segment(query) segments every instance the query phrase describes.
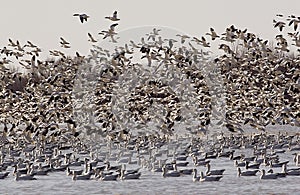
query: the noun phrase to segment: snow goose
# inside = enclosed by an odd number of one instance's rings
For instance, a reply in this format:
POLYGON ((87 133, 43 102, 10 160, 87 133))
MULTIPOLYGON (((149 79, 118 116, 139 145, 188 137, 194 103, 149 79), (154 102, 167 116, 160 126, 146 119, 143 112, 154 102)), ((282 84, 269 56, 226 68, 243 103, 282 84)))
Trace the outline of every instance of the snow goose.
POLYGON ((78 16, 82 24, 84 21, 88 21, 86 20, 91 16, 89 16, 86 14, 79 14, 75 13, 77 14, 73 14, 73 16, 78 16))
POLYGON ((108 16, 104 18, 107 19, 108 19, 112 21, 119 21, 120 20, 117 16, 117 11, 114 11, 113 16, 108 16))

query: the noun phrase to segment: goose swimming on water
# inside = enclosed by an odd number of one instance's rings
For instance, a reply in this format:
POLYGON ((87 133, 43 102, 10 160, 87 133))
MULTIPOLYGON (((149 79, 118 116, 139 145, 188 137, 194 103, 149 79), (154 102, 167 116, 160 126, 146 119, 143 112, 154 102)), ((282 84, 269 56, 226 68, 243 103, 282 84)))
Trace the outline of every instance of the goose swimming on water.
POLYGON ((73 171, 73 175, 72 180, 90 180, 91 176, 91 174, 83 175, 76 175, 76 173, 77 172, 73 171))
POLYGON ((261 172, 260 180, 261 179, 277 179, 278 178, 277 174, 271 174, 273 173, 269 174, 266 174, 265 170, 263 169, 259 171, 261 172))
POLYGON ((259 170, 245 171, 242 172, 240 167, 237 168, 239 178, 241 176, 256 176, 256 174, 259 170))
POLYGON ((210 163, 206 164, 207 168, 206 174, 207 176, 214 175, 223 175, 223 174, 225 170, 226 169, 215 170, 211 170, 210 168, 210 164, 208 164, 210 163))
POLYGON ((0 179, 5 179, 9 174, 9 172, 4 172, 6 173, 0 173, 0 179))
POLYGON ((180 172, 176 171, 174 171, 168 172, 166 167, 165 164, 162 168, 163 171, 162 176, 165 177, 179 177, 180 176, 180 172))
POLYGON ((218 181, 223 177, 221 176, 204 176, 204 174, 201 170, 200 175, 200 179, 199 180, 200 182, 209 181, 209 182, 212 181, 218 181))
POLYGON ((245 168, 248 169, 259 169, 260 165, 259 163, 251 164, 249 166, 249 161, 246 161, 245 164, 245 168))
POLYGON ((99 179, 102 181, 116 181, 119 175, 117 174, 104 174, 103 171, 100 171, 99 175, 99 179))
POLYGON ((125 170, 123 168, 121 171, 121 175, 120 179, 122 180, 135 179, 139 179, 141 175, 141 172, 129 174, 125 174, 125 170))
POLYGON ((21 173, 20 172, 16 172, 16 176, 15 179, 16 181, 23 180, 36 180, 36 177, 35 179, 33 175, 27 175, 21 176, 21 173))

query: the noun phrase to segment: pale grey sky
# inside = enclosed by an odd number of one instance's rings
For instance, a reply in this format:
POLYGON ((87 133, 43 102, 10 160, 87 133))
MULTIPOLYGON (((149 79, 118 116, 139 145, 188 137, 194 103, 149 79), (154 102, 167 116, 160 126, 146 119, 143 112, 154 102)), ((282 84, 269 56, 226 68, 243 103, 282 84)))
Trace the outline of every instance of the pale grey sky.
POLYGON ((24 1, 18 0, 0 0, 1 6, 0 44, 1 48, 8 43, 8 38, 15 40, 19 40, 22 45, 28 40, 41 47, 45 53, 50 49, 58 49, 73 54, 77 51, 83 54, 87 53, 91 44, 87 40, 87 32, 89 32, 98 38, 97 34, 102 30, 106 30, 112 22, 104 19, 105 16, 112 15, 113 11, 117 10, 118 14, 121 19, 117 28, 117 32, 133 27, 145 25, 168 26, 177 29, 190 35, 199 37, 208 32, 210 27, 214 27, 218 34, 224 32, 225 28, 233 24, 241 29, 248 28, 248 30, 257 34, 266 39, 273 39, 276 34, 278 34, 278 30, 273 28, 272 21, 276 14, 280 13, 286 16, 291 14, 300 15, 300 1, 296 0, 281 1, 253 0, 249 1, 235 0, 222 0, 218 1, 204 0, 186 0, 182 1, 168 0, 153 0, 149 1, 139 0, 114 0, 110 1, 90 0, 28 0, 24 1), (88 22, 81 24, 78 18, 71 16, 75 13, 85 13, 90 15, 88 22), (61 36, 71 42, 72 49, 67 50, 60 47, 59 40, 61 36))

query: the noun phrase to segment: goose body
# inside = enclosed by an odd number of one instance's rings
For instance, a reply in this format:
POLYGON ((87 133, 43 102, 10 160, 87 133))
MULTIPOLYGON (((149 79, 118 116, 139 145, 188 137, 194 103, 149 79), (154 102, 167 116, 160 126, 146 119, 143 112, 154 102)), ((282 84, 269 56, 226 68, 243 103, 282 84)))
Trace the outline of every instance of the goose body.
POLYGON ((123 170, 125 169, 121 170, 121 175, 120 179, 124 180, 135 179, 139 179, 141 175, 141 172, 129 174, 125 174, 125 170, 123 170))
POLYGON ((91 16, 89 16, 86 14, 73 14, 73 16, 78 16, 82 24, 84 21, 88 21, 86 20, 91 16))
POLYGON ((81 175, 83 172, 83 170, 72 170, 72 172, 68 166, 66 169, 67 176, 68 175, 73 175, 74 172, 76 175, 81 175))
POLYGON ((225 171, 225 169, 215 170, 211 170, 210 168, 210 164, 205 165, 207 166, 206 176, 207 174, 207 176, 214 175, 223 175, 223 174, 225 171))
POLYGON ((168 173, 166 166, 163 166, 162 170, 163 170, 162 176, 165 177, 179 177, 180 176, 180 172, 176 171, 177 170, 169 172, 168 173))
POLYGON ((271 174, 273 173, 269 174, 266 174, 264 168, 263 170, 262 168, 261 173, 260 179, 277 179, 278 178, 277 174, 271 174))
POLYGON ((25 180, 36 180, 36 178, 34 178, 34 175, 27 175, 21 176, 21 174, 22 173, 18 172, 17 171, 15 179, 16 181, 25 180))
POLYGON ((205 180, 205 182, 218 181, 223 177, 221 176, 204 176, 204 173, 202 172, 200 172, 200 177, 199 181, 202 182, 204 182, 205 180))
POLYGON ((76 175, 75 171, 73 171, 73 175, 72 180, 90 180, 91 176, 91 174, 81 175, 76 175))
POLYGON ((0 173, 0 179, 5 179, 9 174, 9 172, 4 172, 6 173, 0 173))
POLYGON ((250 164, 249 166, 249 161, 246 161, 245 164, 245 168, 248 169, 259 169, 260 165, 259 163, 250 164))
POLYGON ((106 16, 105 19, 108 19, 112 21, 119 21, 120 20, 117 16, 117 11, 114 11, 113 16, 106 16))
POLYGON ((100 173, 100 178, 98 178, 102 181, 116 181, 119 175, 117 174, 112 175, 114 174, 104 174, 100 173))
POLYGON ((242 172, 240 167, 237 168, 238 172, 238 176, 256 176, 256 175, 259 170, 244 171, 242 172))

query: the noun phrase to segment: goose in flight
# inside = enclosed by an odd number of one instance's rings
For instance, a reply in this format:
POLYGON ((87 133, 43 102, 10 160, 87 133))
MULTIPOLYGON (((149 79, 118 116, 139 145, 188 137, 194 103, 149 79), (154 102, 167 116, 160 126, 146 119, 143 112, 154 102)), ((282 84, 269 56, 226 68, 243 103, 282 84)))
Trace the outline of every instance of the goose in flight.
POLYGON ((187 40, 185 39, 191 38, 187 35, 183 35, 177 34, 176 36, 180 37, 181 43, 182 44, 187 40))
POLYGON ((66 41, 63 37, 60 37, 61 43, 64 44, 70 44, 70 43, 66 41))
POLYGON ((69 46, 70 43, 66 41, 63 37, 60 37, 61 43, 60 41, 61 47, 66 48, 70 48, 70 44, 69 46))
POLYGON ((290 20, 289 24, 287 25, 291 26, 293 23, 294 31, 297 31, 298 25, 300 22, 300 17, 295 18, 297 17, 294 16, 293 18, 291 15, 291 19, 287 19, 290 20))
POLYGON ((117 11, 114 11, 113 16, 108 16, 104 18, 107 19, 108 19, 112 21, 119 21, 120 20, 117 16, 117 11))
POLYGON ((18 44, 14 43, 11 39, 9 39, 9 43, 8 46, 16 47, 18 44))
POLYGON ((27 44, 23 46, 26 47, 37 48, 37 46, 32 43, 33 42, 27 41, 27 44))
POLYGON ((73 16, 78 16, 82 24, 84 21, 88 21, 86 20, 91 16, 89 16, 86 14, 79 14, 75 13, 77 14, 73 14, 73 16))
POLYGON ((214 39, 221 37, 218 35, 217 34, 213 28, 210 28, 210 33, 206 33, 206 35, 210 35, 212 40, 216 40, 214 39))
POLYGON ((116 23, 114 24, 113 24, 109 27, 111 28, 106 31, 104 30, 97 34, 101 34, 104 35, 103 39, 108 38, 106 37, 111 37, 112 41, 115 42, 117 41, 113 38, 114 35, 118 35, 117 34, 115 31, 115 27, 119 24, 116 23))
POLYGON ((111 31, 115 31, 115 27, 119 24, 117 23, 110 25, 110 29, 111 31))
POLYGON ((280 21, 277 21, 273 19, 274 27, 274 28, 278 27, 281 32, 285 26, 285 23, 280 21))
POLYGON ((199 44, 200 44, 204 47, 210 47, 210 43, 206 41, 206 40, 202 35, 201 40, 196 37, 193 37, 193 41, 194 41, 199 44))
POLYGON ((88 33, 89 39, 88 41, 93 42, 97 42, 97 39, 96 41, 90 33, 88 33))

